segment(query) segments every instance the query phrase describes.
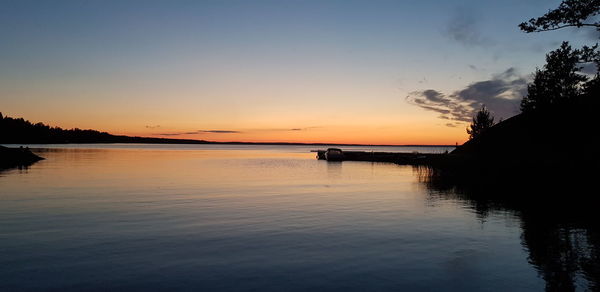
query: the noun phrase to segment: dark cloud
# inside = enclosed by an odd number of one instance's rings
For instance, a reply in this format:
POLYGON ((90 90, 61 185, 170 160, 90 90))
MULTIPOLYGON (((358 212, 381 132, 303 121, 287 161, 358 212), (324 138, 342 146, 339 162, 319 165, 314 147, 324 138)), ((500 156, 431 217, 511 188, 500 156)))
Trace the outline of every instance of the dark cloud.
POLYGON ((246 131, 226 130, 199 130, 187 132, 171 133, 160 133, 154 135, 169 136, 187 135, 202 134, 236 134, 252 132, 271 131, 269 132, 276 131, 282 132, 297 131, 306 131, 311 129, 322 128, 318 126, 311 126, 313 127, 294 128, 290 128, 260 129, 251 129, 246 131))
POLYGON ((319 126, 309 126, 311 127, 307 127, 289 128, 283 128, 265 129, 260 129, 257 131, 280 131, 284 132, 289 131, 305 131, 318 128, 323 128, 319 126))
POLYGON ((170 136, 185 135, 189 135, 207 133, 227 134, 235 134, 242 133, 241 131, 227 130, 198 130, 196 131, 185 132, 179 133, 163 133, 157 134, 155 135, 170 136))
POLYGON ((449 38, 468 47, 477 46, 488 47, 493 45, 495 43, 490 38, 486 37, 479 31, 480 23, 479 19, 472 13, 468 13, 464 11, 459 11, 453 16, 447 24, 443 32, 449 38))
POLYGON ((198 133, 212 133, 229 134, 233 134, 242 133, 241 131, 227 130, 199 130, 195 132, 198 133))
POLYGON ((145 128, 153 129, 158 128, 160 128, 160 125, 146 125, 145 128))
POLYGON ((441 93, 434 90, 424 90, 422 94, 428 101, 436 103, 437 102, 443 102, 445 99, 441 93))
POLYGON ((472 108, 468 104, 444 95, 443 93, 432 89, 410 93, 407 99, 410 103, 414 104, 424 109, 436 112, 440 114, 440 118, 449 120, 466 121, 470 120, 470 113, 472 112, 472 108))
POLYGON ((413 92, 407 96, 407 101, 424 109, 439 113, 441 119, 454 121, 467 122, 471 121, 473 114, 480 108, 485 105, 497 119, 510 117, 518 113, 519 105, 521 98, 526 94, 527 84, 527 79, 519 75, 514 68, 511 68, 499 74, 495 75, 489 80, 472 83, 463 89, 456 91, 450 95, 446 95, 433 89, 413 92))
POLYGON ((468 67, 473 70, 475 71, 479 71, 480 70, 477 66, 470 64, 469 63, 468 67))

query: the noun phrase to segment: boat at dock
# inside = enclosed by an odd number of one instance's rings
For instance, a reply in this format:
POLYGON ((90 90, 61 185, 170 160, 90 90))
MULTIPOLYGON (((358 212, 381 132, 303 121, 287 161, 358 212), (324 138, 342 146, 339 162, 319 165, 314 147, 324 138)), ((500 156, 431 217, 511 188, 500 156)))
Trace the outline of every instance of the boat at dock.
POLYGON ((337 148, 329 148, 325 151, 324 156, 325 160, 330 161, 343 161, 344 159, 344 154, 342 150, 337 148))

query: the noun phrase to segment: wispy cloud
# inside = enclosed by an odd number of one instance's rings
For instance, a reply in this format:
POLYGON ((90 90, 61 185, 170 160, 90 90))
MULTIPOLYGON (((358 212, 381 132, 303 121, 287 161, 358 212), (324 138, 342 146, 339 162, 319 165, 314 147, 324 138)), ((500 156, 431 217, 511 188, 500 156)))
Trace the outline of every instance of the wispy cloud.
POLYGON ((311 126, 311 127, 295 128, 287 129, 290 131, 305 131, 319 128, 323 128, 319 126, 311 126))
POLYGON ((206 133, 223 134, 235 134, 244 133, 240 131, 230 130, 198 130, 194 131, 176 133, 159 133, 154 135, 169 136, 187 135, 202 134, 206 133))
POLYGON ((469 64, 468 66, 471 70, 476 71, 485 71, 485 70, 474 65, 473 64, 469 64))
POLYGON ((299 131, 306 131, 319 128, 323 128, 320 126, 309 126, 307 127, 285 128, 270 128, 256 129, 252 131, 256 131, 261 132, 267 131, 272 132, 280 132, 299 131))
POLYGON ((484 36, 479 30, 480 24, 480 19, 475 16, 474 13, 469 13, 463 10, 456 12, 448 22, 443 30, 443 34, 452 40, 462 44, 465 46, 470 47, 476 46, 487 47, 494 45, 494 41, 488 37, 484 36))
POLYGON ((591 75, 593 75, 597 73, 598 71, 598 65, 594 64, 596 63, 586 63, 581 65, 581 69, 580 72, 584 74, 591 75))
MULTIPOLYGON (((448 95, 442 93, 433 89, 411 92, 407 97, 407 101, 426 110, 433 111, 439 113, 439 118, 447 120, 462 122, 467 122, 471 121, 473 115, 481 106, 485 105, 496 118, 508 118, 518 113, 519 105, 521 98, 526 94, 527 84, 527 79, 519 75, 514 68, 510 68, 499 74, 494 75, 491 79, 473 83, 460 90, 448 95)), ((455 122, 446 125, 451 127, 456 126, 455 122)))
POLYGON ((229 134, 235 134, 242 133, 241 131, 229 130, 199 130, 195 132, 198 133, 212 133, 229 134))
POLYGON ((160 128, 160 125, 146 125, 145 128, 152 129, 160 128))
POLYGON ((272 128, 254 129, 250 129, 242 131, 234 130, 199 130, 184 132, 162 133, 158 133, 154 135, 167 136, 192 135, 199 134, 236 134, 258 132, 289 132, 306 131, 317 128, 322 128, 319 126, 311 126, 307 127, 287 128, 272 128))
MULTIPOLYGON (((589 40, 596 41, 600 40, 600 30, 594 27, 572 27, 568 29, 572 34, 576 34, 580 35, 589 40)), ((600 22, 600 16, 590 17, 586 22, 590 23, 599 22, 600 22)))
POLYGON ((587 37, 591 40, 598 41, 600 38, 600 30, 594 29, 587 29, 587 37))

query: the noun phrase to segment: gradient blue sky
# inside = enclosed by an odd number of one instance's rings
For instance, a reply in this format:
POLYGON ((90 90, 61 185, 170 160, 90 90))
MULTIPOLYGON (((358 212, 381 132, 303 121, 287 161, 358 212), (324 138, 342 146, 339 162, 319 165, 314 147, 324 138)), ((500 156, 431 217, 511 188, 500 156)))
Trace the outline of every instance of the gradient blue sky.
MULTIPOLYGON (((464 116, 445 115, 437 108, 428 110, 424 103, 440 98, 475 102, 488 92, 489 85, 522 86, 504 97, 515 99, 533 70, 544 63, 544 54, 557 46, 561 40, 584 42, 591 38, 589 32, 569 30, 525 35, 517 29, 519 23, 557 6, 560 1, 517 0, 503 1, 108 1, 0 1, 0 109, 4 114, 64 127, 94 128, 120 134, 217 140, 373 143, 394 144, 452 144, 466 140, 464 116), (433 90, 436 95, 424 95, 425 90, 433 90)), ((507 117, 516 112, 515 102, 500 102, 496 110, 496 100, 487 100, 497 115, 507 117)), ((497 94, 495 86, 490 94, 497 94)))

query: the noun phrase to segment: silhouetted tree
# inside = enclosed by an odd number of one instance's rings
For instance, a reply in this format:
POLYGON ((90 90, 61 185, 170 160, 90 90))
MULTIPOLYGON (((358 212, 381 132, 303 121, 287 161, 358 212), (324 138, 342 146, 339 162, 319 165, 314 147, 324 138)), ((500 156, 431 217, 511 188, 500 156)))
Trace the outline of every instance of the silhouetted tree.
POLYGON ((583 51, 576 49, 572 49, 568 42, 563 42, 560 48, 551 52, 546 55, 546 63, 542 69, 537 69, 535 73, 533 83, 528 85, 528 94, 521 102, 521 111, 526 112, 546 107, 553 104, 580 96, 584 93, 584 84, 589 78, 577 72, 581 70, 583 51))
MULTIPOLYGON (((600 54, 597 50, 598 44, 591 46, 584 46, 580 49, 573 49, 564 41, 560 48, 550 53, 546 57, 547 64, 541 69, 536 70, 533 83, 528 86, 528 96, 521 101, 521 110, 525 112, 545 107, 551 104, 570 99, 574 99, 580 96, 591 97, 597 97, 600 90, 600 54), (584 63, 596 63, 596 75, 588 82, 588 76, 578 73, 584 63)), ((520 29, 528 33, 556 30, 567 27, 592 27, 600 32, 600 23, 597 17, 600 13, 600 0, 563 0, 559 6, 540 17, 531 19, 519 25, 520 29)))
POLYGON ((555 9, 550 11, 541 17, 533 18, 526 22, 524 22, 519 25, 520 29, 526 32, 537 32, 555 30, 567 27, 594 27, 600 31, 600 22, 594 22, 592 18, 600 13, 600 0, 565 0, 555 9))
POLYGON ((494 125, 494 118, 486 108, 484 105, 477 113, 473 120, 471 124, 467 129, 467 133, 470 135, 470 139, 473 139, 479 136, 489 128, 494 125))

